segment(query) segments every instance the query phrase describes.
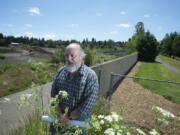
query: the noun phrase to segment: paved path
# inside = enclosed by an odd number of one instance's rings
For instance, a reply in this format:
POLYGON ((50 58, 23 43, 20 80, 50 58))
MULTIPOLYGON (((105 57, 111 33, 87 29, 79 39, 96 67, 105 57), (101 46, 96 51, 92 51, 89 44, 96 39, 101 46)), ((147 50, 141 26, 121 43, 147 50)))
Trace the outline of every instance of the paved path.
POLYGON ((169 69, 174 71, 180 74, 180 70, 177 69, 173 67, 168 64, 167 64, 164 62, 158 57, 157 56, 156 61, 164 65, 165 67, 169 68, 169 69))

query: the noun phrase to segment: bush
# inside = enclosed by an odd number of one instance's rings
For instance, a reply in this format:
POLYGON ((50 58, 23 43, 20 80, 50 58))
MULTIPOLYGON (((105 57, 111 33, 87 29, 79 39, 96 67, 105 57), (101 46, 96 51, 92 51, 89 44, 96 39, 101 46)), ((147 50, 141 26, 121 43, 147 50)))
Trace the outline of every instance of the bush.
POLYGON ((14 66, 10 64, 6 64, 1 66, 0 67, 0 74, 4 73, 6 71, 10 68, 14 66))
POLYGON ((136 40, 138 55, 138 59, 144 61, 154 61, 158 53, 158 51, 157 47, 158 43, 154 36, 151 34, 149 33, 151 32, 146 32, 143 34, 141 34, 137 36, 137 40, 136 40))
POLYGON ((0 59, 5 59, 5 56, 0 54, 0 59))
POLYGON ((84 63, 88 66, 92 66, 93 64, 94 55, 95 55, 93 51, 92 51, 88 48, 86 48, 85 51, 86 55, 84 61, 84 63))
POLYGON ((65 54, 63 50, 62 49, 58 49, 58 51, 52 56, 52 60, 50 60, 54 63, 58 63, 62 62, 65 63, 65 54))

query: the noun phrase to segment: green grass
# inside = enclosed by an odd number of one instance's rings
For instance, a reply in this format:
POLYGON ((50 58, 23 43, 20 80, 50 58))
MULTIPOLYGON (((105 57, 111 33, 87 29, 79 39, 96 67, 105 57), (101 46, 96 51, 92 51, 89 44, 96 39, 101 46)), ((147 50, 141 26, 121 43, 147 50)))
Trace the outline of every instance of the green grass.
MULTIPOLYGON (((165 80, 169 81, 180 82, 180 74, 177 73, 168 69, 162 65, 158 63, 142 62, 142 63, 138 71, 135 76, 139 77, 152 78, 152 79, 165 80)), ((160 82, 149 81, 147 80, 134 79, 134 81, 140 84, 145 88, 149 89, 150 90, 154 93, 156 93, 160 95, 173 102, 180 104, 180 85, 176 84, 172 84, 160 82)))
POLYGON ((180 59, 178 58, 176 58, 176 60, 166 56, 160 55, 159 54, 159 58, 164 62, 170 65, 179 70, 180 70, 180 59))

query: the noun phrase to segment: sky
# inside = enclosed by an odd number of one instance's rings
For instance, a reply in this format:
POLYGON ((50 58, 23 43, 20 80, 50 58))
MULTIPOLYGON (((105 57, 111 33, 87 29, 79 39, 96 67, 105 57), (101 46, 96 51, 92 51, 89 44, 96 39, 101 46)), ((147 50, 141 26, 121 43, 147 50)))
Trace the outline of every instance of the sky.
POLYGON ((176 32, 180 32, 180 0, 1 0, 0 7, 0 33, 2 33, 6 36, 12 35, 17 37, 24 36, 49 39, 56 40, 70 40, 74 39, 80 41, 86 38, 90 39, 94 37, 97 41, 102 40, 127 41, 135 32, 135 25, 140 21, 144 23, 145 31, 150 31, 156 38, 159 41, 163 39, 166 33, 176 32))

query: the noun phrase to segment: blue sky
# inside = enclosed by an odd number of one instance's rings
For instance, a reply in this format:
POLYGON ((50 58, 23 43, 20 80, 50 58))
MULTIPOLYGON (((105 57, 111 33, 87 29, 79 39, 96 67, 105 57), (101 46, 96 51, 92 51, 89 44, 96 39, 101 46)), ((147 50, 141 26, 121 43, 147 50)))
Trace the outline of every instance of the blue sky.
POLYGON ((0 32, 7 36, 11 35, 16 36, 25 36, 41 38, 57 40, 68 40, 75 39, 81 41, 85 38, 91 39, 93 37, 97 40, 107 40, 111 39, 115 41, 126 41, 131 38, 135 31, 135 25, 140 21, 144 22, 145 29, 150 31, 159 41, 164 37, 166 33, 174 32, 175 31, 180 32, 180 0, 1 0, 0 9, 0 32))

